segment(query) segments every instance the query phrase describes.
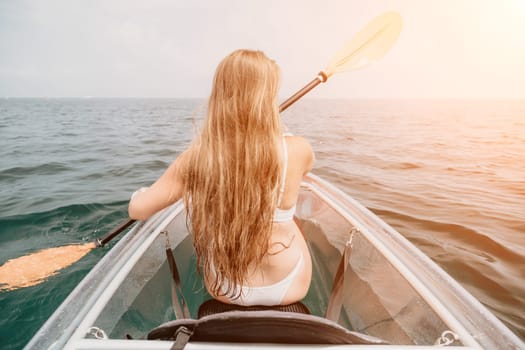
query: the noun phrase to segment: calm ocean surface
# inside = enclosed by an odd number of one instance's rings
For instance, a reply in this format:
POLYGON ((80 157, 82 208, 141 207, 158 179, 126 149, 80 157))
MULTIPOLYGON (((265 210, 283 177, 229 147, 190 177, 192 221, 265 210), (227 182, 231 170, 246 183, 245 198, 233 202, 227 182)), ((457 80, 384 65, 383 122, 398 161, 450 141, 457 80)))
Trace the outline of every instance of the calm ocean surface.
MULTIPOLYGON (((524 340, 525 330, 525 101, 470 101, 303 100, 282 115, 291 132, 306 136, 311 142, 318 158, 313 172, 332 182, 376 213, 433 259, 524 340)), ((127 201, 131 192, 140 187, 149 185, 189 143, 205 109, 204 101, 181 99, 0 99, 0 263, 44 248, 90 241, 105 234, 126 218, 127 201)), ((111 247, 93 251, 80 261, 39 285, 0 293, 0 344, 3 349, 21 349, 82 278, 111 247)))

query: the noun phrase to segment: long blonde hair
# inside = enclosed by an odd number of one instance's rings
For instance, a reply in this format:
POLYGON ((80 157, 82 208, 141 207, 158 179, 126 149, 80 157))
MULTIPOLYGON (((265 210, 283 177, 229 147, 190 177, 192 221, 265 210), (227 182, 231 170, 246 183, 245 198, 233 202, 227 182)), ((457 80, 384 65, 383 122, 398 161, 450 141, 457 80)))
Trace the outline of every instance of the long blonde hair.
POLYGON ((199 267, 212 282, 210 289, 216 295, 234 295, 238 298, 240 291, 235 287, 245 284, 250 271, 261 262, 268 250, 272 226, 272 217, 278 201, 282 167, 282 127, 277 104, 277 95, 280 79, 279 67, 260 51, 238 50, 225 57, 216 70, 203 129, 191 148, 184 184, 184 199, 191 222, 191 226, 199 267))

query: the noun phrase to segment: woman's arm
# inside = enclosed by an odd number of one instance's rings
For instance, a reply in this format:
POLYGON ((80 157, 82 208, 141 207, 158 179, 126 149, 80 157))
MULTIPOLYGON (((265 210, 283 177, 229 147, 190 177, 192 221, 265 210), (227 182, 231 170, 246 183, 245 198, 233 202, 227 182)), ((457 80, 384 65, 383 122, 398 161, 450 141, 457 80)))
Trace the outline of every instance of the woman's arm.
POLYGON ((182 197, 183 189, 183 161, 186 156, 187 150, 177 158, 168 168, 158 180, 149 187, 135 192, 130 201, 128 208, 128 213, 131 218, 137 220, 144 220, 160 210, 174 203, 182 197))

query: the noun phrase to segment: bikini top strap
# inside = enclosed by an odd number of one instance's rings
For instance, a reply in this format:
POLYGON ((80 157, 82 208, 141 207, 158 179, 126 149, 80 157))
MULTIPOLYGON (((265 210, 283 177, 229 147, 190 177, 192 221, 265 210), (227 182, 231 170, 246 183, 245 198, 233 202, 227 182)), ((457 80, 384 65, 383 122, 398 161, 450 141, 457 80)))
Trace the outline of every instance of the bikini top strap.
POLYGON ((287 144, 286 143, 285 137, 284 134, 282 138, 283 150, 283 159, 284 163, 283 170, 281 187, 279 192, 279 196, 277 206, 279 207, 281 203, 284 192, 286 175, 287 174, 288 160, 287 144))

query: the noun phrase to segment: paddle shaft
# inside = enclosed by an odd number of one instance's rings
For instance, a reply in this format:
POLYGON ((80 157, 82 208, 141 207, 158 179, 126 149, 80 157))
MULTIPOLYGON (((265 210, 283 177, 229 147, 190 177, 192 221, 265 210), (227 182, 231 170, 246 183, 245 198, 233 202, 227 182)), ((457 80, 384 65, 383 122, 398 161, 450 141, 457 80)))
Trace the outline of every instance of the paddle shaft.
MULTIPOLYGON (((322 82, 326 81, 328 77, 324 72, 320 72, 317 77, 296 93, 282 103, 279 107, 279 112, 282 112, 322 82)), ((129 219, 120 225, 112 231, 103 237, 95 239, 95 243, 97 247, 102 247, 115 237, 132 225, 137 220, 129 219)))
POLYGON ((325 81, 329 78, 328 77, 324 72, 320 72, 316 78, 315 78, 309 83, 304 87, 289 98, 282 103, 279 107, 279 112, 283 112, 285 110, 294 103, 322 82, 327 82, 325 81))
POLYGON ((128 219, 127 221, 123 223, 103 237, 102 238, 98 238, 94 241, 97 247, 102 247, 106 244, 116 236, 133 224, 136 220, 132 219, 128 219))

